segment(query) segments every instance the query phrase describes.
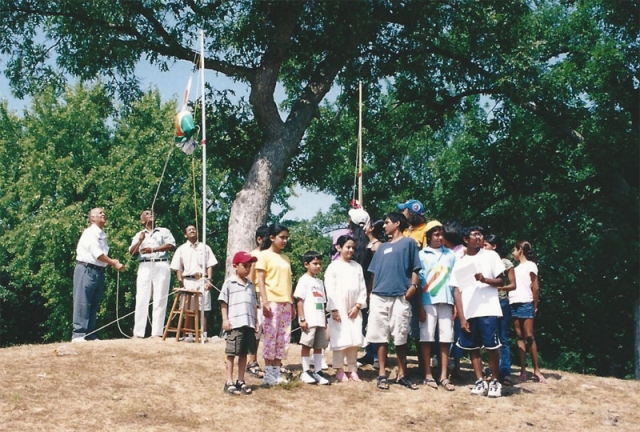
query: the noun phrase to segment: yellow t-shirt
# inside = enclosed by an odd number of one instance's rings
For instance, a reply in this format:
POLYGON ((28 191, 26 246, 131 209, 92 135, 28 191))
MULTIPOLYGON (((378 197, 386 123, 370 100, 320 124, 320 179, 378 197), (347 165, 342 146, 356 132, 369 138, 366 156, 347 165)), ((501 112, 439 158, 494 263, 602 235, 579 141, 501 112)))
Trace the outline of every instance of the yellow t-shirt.
POLYGON ((426 234, 427 230, 426 229, 427 225, 428 224, 424 223, 416 227, 409 227, 403 232, 403 236, 413 238, 416 242, 418 247, 421 251, 425 247, 427 243, 426 238, 426 234))
POLYGON ((265 270, 265 287, 268 301, 272 302, 287 303, 292 303, 292 272, 289 258, 285 255, 281 253, 276 253, 268 249, 257 253, 258 260, 255 265, 256 270, 265 270))

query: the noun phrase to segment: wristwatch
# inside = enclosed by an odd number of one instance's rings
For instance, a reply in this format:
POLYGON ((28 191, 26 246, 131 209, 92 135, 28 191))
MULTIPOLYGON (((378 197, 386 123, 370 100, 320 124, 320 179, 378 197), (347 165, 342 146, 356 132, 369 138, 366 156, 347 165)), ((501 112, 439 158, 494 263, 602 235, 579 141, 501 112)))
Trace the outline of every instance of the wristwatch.
POLYGON ((299 318, 299 322, 306 322, 306 319, 304 317, 300 317, 302 318, 299 318))

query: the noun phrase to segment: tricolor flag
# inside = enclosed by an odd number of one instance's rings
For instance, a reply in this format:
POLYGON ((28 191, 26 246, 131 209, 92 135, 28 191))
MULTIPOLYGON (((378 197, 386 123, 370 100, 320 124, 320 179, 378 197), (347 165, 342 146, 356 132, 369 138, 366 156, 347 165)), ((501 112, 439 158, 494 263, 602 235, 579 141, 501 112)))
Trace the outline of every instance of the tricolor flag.
POLYGON ((176 127, 175 139, 176 145, 187 154, 191 155, 197 146, 197 142, 193 138, 197 130, 193 117, 190 110, 187 105, 192 79, 190 76, 185 93, 182 107, 175 117, 175 129, 176 127))

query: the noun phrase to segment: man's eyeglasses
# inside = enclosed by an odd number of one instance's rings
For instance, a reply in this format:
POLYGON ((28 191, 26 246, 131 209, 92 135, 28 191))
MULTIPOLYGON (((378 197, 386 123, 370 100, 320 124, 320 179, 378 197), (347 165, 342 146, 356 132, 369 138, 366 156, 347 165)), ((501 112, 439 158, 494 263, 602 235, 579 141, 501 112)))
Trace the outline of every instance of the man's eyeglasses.
POLYGON ((474 232, 469 234, 469 237, 482 238, 483 236, 483 234, 479 232, 474 232))

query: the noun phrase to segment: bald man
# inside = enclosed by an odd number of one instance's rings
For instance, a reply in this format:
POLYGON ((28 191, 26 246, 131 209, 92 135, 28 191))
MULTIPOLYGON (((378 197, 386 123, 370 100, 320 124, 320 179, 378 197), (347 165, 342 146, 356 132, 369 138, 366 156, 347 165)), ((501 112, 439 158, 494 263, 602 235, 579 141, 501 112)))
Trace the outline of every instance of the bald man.
POLYGON ((106 216, 103 208, 94 208, 89 213, 89 220, 90 226, 83 231, 77 246, 77 263, 74 271, 73 286, 73 319, 72 342, 84 342, 88 340, 96 340, 97 336, 93 333, 96 327, 97 312, 104 294, 104 271, 107 265, 114 267, 118 272, 124 270, 124 266, 119 260, 108 257, 109 249, 107 242, 107 236, 103 229, 106 222, 106 216))

